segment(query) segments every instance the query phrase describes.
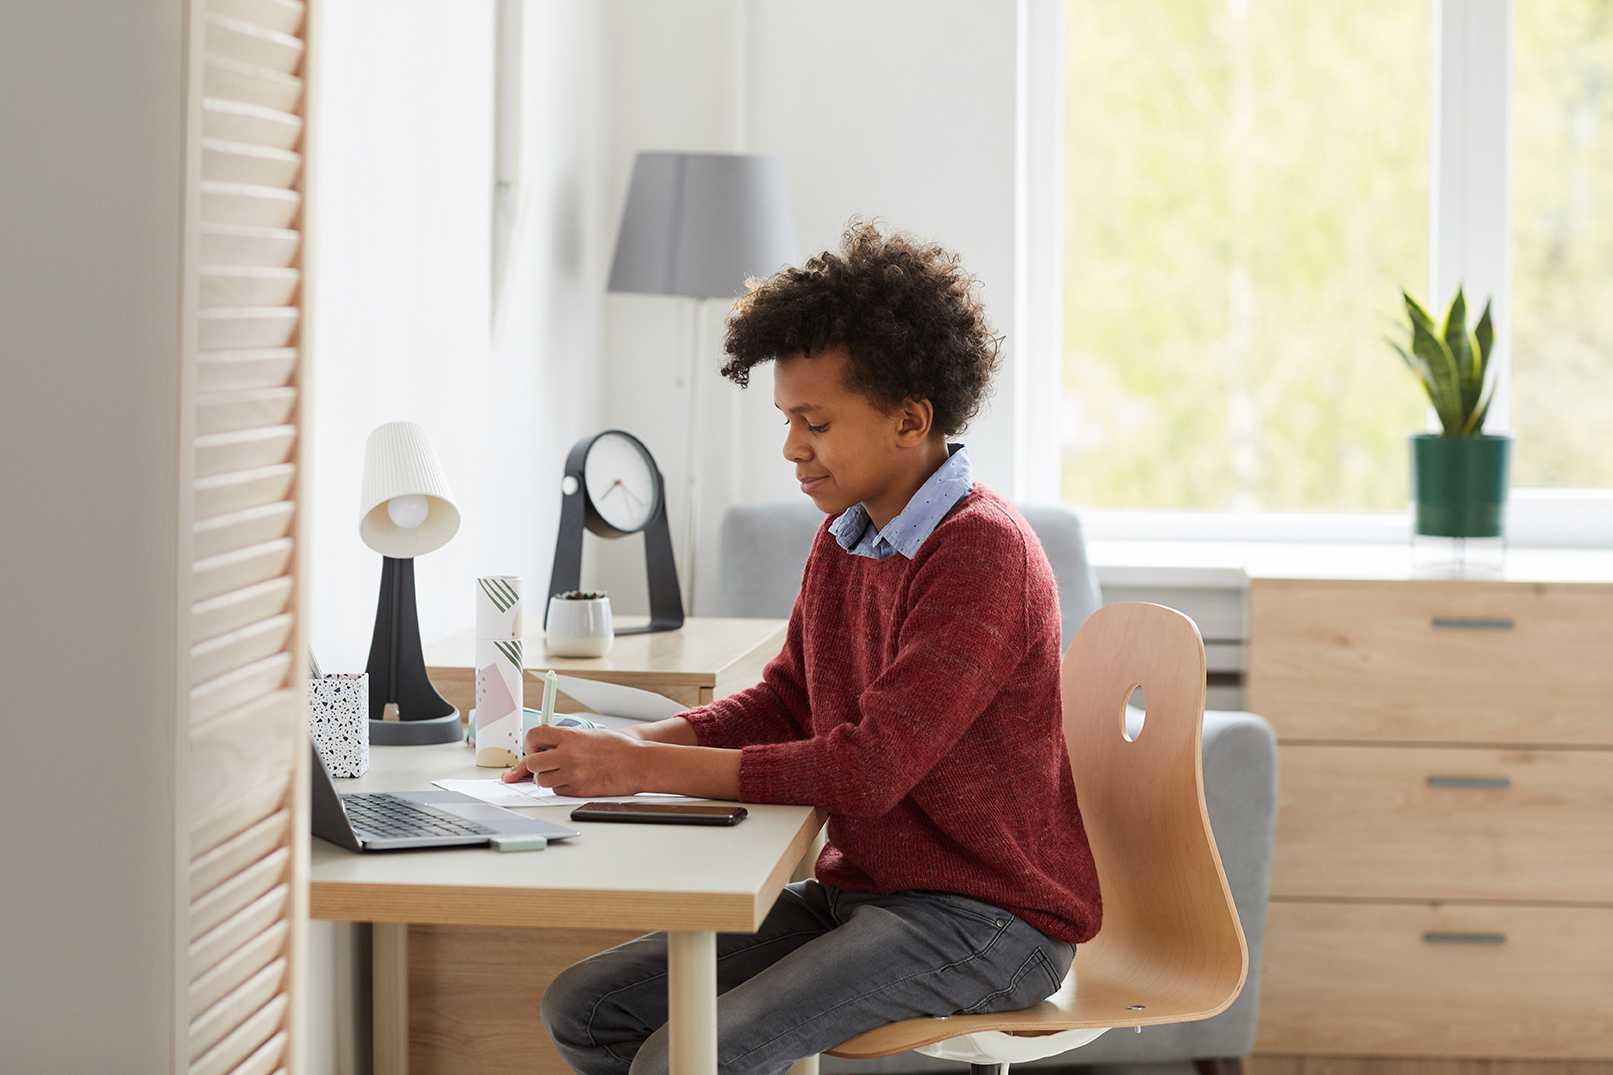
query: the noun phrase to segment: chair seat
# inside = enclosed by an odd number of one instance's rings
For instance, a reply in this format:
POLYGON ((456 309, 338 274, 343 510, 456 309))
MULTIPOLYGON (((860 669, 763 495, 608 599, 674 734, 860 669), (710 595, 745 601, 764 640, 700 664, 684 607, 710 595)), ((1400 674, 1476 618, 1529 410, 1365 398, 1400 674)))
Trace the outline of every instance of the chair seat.
MULTIPOLYGON (((958 1060, 969 1060, 969 1053, 986 1044, 985 1031, 1029 1038, 1048 1036, 1050 1040, 1034 1043, 1027 1056, 1007 1057, 997 1054, 994 1059, 1006 1061, 1034 1059, 1084 1045, 1109 1029, 1164 1024, 1209 1018, 1225 1008, 1234 999, 1223 990, 1196 988, 1193 981, 1157 983, 1147 987, 1098 973, 1096 967, 1084 970, 1078 983, 1074 966, 1057 992, 1033 1007, 1010 1012, 913 1018, 892 1023, 859 1034, 827 1052, 845 1058, 870 1058, 917 1050, 958 1060), (938 1053, 926 1047, 979 1034, 972 1042, 959 1041, 953 1048, 938 1053)), ((997 1042, 1018 1052, 1017 1043, 997 1042)))

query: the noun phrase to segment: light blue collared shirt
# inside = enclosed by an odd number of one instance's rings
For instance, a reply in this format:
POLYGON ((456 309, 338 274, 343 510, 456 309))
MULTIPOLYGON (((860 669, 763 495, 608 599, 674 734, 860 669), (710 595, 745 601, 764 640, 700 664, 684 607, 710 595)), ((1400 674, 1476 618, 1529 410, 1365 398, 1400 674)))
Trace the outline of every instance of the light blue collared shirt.
POLYGON ((918 489, 900 513, 881 530, 875 531, 865 505, 860 502, 843 511, 830 526, 830 530, 842 547, 851 553, 881 560, 899 552, 911 560, 941 519, 973 487, 972 468, 965 445, 960 442, 948 442, 949 457, 918 489))

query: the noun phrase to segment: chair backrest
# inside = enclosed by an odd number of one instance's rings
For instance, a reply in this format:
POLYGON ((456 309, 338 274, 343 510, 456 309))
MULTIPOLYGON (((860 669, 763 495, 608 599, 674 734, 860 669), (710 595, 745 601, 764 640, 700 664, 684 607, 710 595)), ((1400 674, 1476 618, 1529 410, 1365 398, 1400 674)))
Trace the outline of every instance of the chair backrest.
POLYGON ((1124 602, 1102 606, 1087 619, 1065 653, 1062 669, 1064 732, 1083 820, 1100 879, 1104 917, 1098 935, 1079 948, 1076 966, 1076 1007, 1085 1013, 1114 1008, 1129 985, 1150 1003, 1122 1026, 1210 1017, 1230 1005, 1244 985, 1249 951, 1211 829, 1203 791, 1202 736, 1206 673, 1203 642, 1194 621, 1177 610, 1153 603, 1124 602), (1146 716, 1133 739, 1128 740, 1125 702, 1137 686, 1146 692, 1146 716))
MULTIPOLYGON (((788 618, 812 540, 825 514, 804 498, 732 507, 724 515, 720 535, 722 569, 717 609, 712 614, 720 616, 788 618)), ((1089 615, 1102 604, 1096 573, 1086 555, 1084 536, 1077 512, 1063 504, 1026 504, 1017 506, 1040 540, 1054 573, 1059 593, 1062 631, 1061 646, 1065 646, 1089 615)))

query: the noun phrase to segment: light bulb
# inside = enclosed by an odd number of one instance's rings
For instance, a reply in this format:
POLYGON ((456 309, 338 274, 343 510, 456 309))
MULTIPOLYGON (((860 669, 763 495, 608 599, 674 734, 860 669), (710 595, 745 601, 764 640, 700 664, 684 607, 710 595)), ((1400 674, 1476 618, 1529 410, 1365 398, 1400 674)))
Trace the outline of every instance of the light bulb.
POLYGON ((420 526, 426 519, 430 511, 427 496, 416 494, 393 497, 387 504, 387 512, 392 522, 400 528, 412 530, 420 526))

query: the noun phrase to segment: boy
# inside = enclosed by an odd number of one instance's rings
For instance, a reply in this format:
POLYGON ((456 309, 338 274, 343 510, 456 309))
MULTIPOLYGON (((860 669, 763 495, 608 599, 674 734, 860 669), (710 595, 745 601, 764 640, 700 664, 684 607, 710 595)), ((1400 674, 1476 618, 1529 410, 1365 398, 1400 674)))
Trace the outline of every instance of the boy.
MULTIPOLYGON (((1060 617, 1052 570, 1032 529, 1001 496, 973 480, 965 447, 947 440, 977 413, 998 363, 998 346, 954 254, 852 221, 841 246, 755 284, 729 317, 724 374, 744 388, 752 365, 775 361, 775 406, 786 416, 785 452, 805 493, 826 515, 813 541, 782 649, 755 687, 629 732, 533 728, 526 758, 505 775, 585 796, 655 790, 734 800, 817 805, 828 813, 828 837, 812 879, 788 885, 756 934, 718 934, 719 1062, 721 1072, 775 1072, 871 1028, 908 1017, 1021 1010, 1052 994, 1101 922, 1101 893, 1077 803, 1062 731, 1060 617)), ((580 1072, 662 1072, 667 1064, 666 938, 657 932, 593 956, 565 970, 542 997, 542 1020, 567 1062, 580 1072)))

